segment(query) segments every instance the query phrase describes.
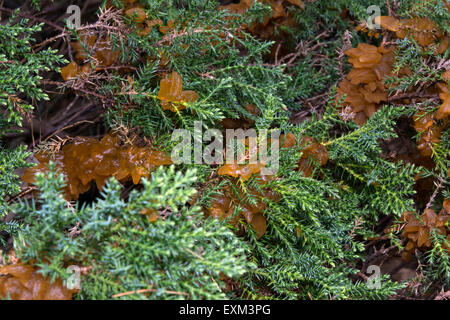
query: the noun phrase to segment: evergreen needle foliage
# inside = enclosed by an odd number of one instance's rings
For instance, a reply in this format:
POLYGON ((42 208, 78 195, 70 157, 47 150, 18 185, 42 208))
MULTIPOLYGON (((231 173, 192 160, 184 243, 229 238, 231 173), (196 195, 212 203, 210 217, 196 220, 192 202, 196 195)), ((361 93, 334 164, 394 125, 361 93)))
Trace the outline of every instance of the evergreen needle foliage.
MULTIPOLYGON (((14 252, 21 262, 36 265, 42 274, 69 281, 72 275, 68 268, 74 265, 81 268, 81 289, 73 298, 85 299, 386 299, 408 286, 408 282, 395 282, 386 274, 381 276, 379 288, 368 286, 365 270, 370 244, 394 246, 399 255, 405 245, 401 237, 402 213, 409 211, 420 213, 428 207, 440 212, 444 199, 450 198, 448 174, 450 146, 448 122, 443 127, 440 141, 433 146, 433 168, 389 158, 382 146, 403 139, 415 144, 420 137, 410 126, 418 109, 434 112, 441 102, 437 96, 427 100, 410 99, 402 104, 388 101, 361 126, 343 117, 336 98, 336 88, 351 68, 343 51, 364 42, 379 46, 382 40, 354 30, 367 18, 367 0, 305 1, 305 8, 286 3, 286 8, 296 22, 296 26, 277 26, 271 38, 264 38, 244 27, 263 22, 274 9, 263 1, 258 1, 242 15, 218 9, 219 2, 214 0, 177 1, 143 1, 139 1, 149 20, 161 19, 146 35, 140 34, 137 23, 118 10, 124 6, 121 1, 105 1, 96 12, 99 23, 81 27, 110 40, 111 48, 121 53, 113 66, 96 68, 92 52, 86 54, 90 72, 60 83, 61 93, 73 101, 73 91, 82 111, 82 102, 101 107, 100 131, 119 133, 123 143, 145 142, 170 154, 174 147, 171 137, 174 129, 186 129, 193 133, 196 121, 201 121, 203 130, 210 128, 224 129, 223 119, 244 120, 254 128, 294 134, 297 142, 293 148, 281 148, 279 170, 274 179, 262 186, 255 176, 247 180, 218 175, 218 165, 187 163, 161 167, 132 187, 111 177, 99 195, 70 202, 62 195, 67 179, 52 163, 49 171, 36 174, 36 192, 15 198, 22 190, 17 169, 33 166, 25 160, 32 152, 24 145, 17 147, 7 139, 21 129, 22 121, 35 117, 34 106, 52 104, 42 84, 43 76, 61 81, 58 66, 67 62, 58 50, 43 45, 39 50, 32 48, 36 34, 42 35, 42 25, 12 15, 10 22, 0 25, 0 217, 12 213, 14 220, 7 222, 0 220, 0 232, 14 238, 14 252), (238 204, 233 216, 221 221, 205 215, 216 197, 224 194, 227 187, 235 194, 237 203, 263 203, 267 229, 262 237, 243 218, 236 224, 231 221, 245 209, 238 204), (161 79, 176 71, 182 79, 183 89, 195 91, 199 98, 174 111, 163 109, 160 96, 161 79), (308 148, 299 142, 308 135, 328 151, 328 162, 321 167, 311 159, 312 174, 306 175, 299 167, 299 160, 308 148), (432 186, 424 204, 417 200, 417 179, 430 177, 432 186), (261 191, 268 188, 280 196, 277 200, 256 196, 254 190, 261 191), (150 221, 147 212, 158 212, 158 220, 150 221), (246 105, 253 105, 258 112, 250 112, 246 105), (105 8, 115 2, 115 9, 105 8)), ((396 47, 393 74, 408 66, 409 74, 383 79, 391 96, 431 87, 441 79, 450 53, 437 54, 420 46, 414 39, 389 39, 396 47)), ((428 252, 417 252, 425 288, 450 290, 450 270, 449 243, 441 234, 431 231, 432 247, 428 252)), ((440 0, 407 0, 394 7, 398 18, 426 16, 448 33, 449 15, 440 0)), ((398 1, 377 0, 370 4, 380 6, 382 15, 387 15, 398 1)), ((92 126, 76 132, 99 136, 99 129, 92 126)), ((77 41, 82 38, 74 29, 63 35, 77 41)), ((33 1, 35 12, 42 12, 42 1, 33 1)), ((210 141, 199 141, 203 151, 210 141)), ((64 36, 57 33, 50 43, 64 36)), ((56 135, 64 132, 64 128, 51 133, 56 135)))
POLYGON ((12 208, 23 220, 24 227, 17 238, 16 252, 24 262, 35 261, 42 273, 66 279, 72 275, 67 270, 68 265, 77 265, 88 268, 88 273, 81 278, 82 288, 79 299, 111 299, 116 294, 145 289, 153 289, 146 293, 127 294, 122 298, 131 299, 201 299, 222 299, 226 297, 222 280, 226 277, 237 279, 253 267, 246 259, 249 247, 233 234, 231 230, 211 219, 204 220, 198 206, 189 206, 185 203, 196 192, 192 187, 196 180, 195 170, 189 170, 183 175, 171 167, 166 170, 160 169, 148 180, 143 181, 144 188, 141 192, 133 191, 126 202, 120 198, 121 186, 116 180, 111 180, 103 191, 100 199, 90 206, 71 207, 63 197, 60 190, 64 185, 64 177, 51 170, 48 175, 38 174, 36 184, 41 190, 40 200, 29 203, 21 202, 12 208), (152 223, 141 210, 164 208, 167 216, 152 223))
MULTIPOLYGON (((14 25, 11 21, 17 16, 13 15, 8 23, 0 25, 0 218, 7 213, 6 200, 20 192, 18 177, 15 173, 16 169, 29 166, 24 160, 30 155, 24 146, 9 148, 3 143, 7 134, 19 130, 24 116, 34 108, 30 101, 49 100, 48 95, 40 88, 41 72, 45 71, 54 70, 57 64, 64 61, 62 55, 58 55, 56 50, 49 48, 36 53, 31 50, 33 40, 32 36, 41 30, 43 24, 36 24, 30 27, 27 19, 23 19, 14 25)), ((0 221, 0 230, 9 229, 12 225, 0 221)), ((0 237, 0 244, 3 244, 4 239, 0 237)))

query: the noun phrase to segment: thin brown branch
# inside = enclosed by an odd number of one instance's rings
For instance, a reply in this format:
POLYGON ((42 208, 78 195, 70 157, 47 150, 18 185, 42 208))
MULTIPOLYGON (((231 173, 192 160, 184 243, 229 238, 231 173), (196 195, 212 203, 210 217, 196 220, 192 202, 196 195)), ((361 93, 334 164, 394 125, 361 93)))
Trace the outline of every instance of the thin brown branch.
MULTIPOLYGON (((150 289, 142 289, 134 291, 131 291, 115 294, 111 297, 113 298, 117 298, 129 295, 136 294, 154 292, 155 292, 158 290, 149 288, 150 289)), ((189 294, 184 292, 179 292, 175 291, 165 290, 164 292, 168 294, 180 295, 189 296, 189 294)))
MULTIPOLYGON (((66 30, 62 27, 56 24, 45 19, 40 18, 30 15, 23 13, 19 11, 17 14, 18 16, 46 24, 54 28, 63 32, 66 30)), ((0 11, 2 11, 7 12, 11 14, 15 13, 15 10, 10 9, 2 7, 0 7, 0 11)))
POLYGON ((387 101, 388 102, 400 100, 405 99, 423 98, 427 98, 438 99, 440 95, 436 94, 431 94, 418 92, 414 92, 412 93, 408 93, 396 95, 388 98, 387 101))
POLYGON ((441 188, 442 188, 444 180, 442 177, 439 177, 439 183, 437 184, 435 183, 436 188, 435 189, 428 202, 426 205, 426 209, 429 209, 432 205, 434 201, 434 200, 438 193, 441 188))
POLYGON ((43 140, 44 142, 46 141, 58 133, 63 131, 74 127, 84 123, 88 123, 92 124, 96 122, 94 122, 89 120, 82 120, 80 121, 79 121, 70 125, 68 125, 64 127, 57 130, 48 136, 43 140))

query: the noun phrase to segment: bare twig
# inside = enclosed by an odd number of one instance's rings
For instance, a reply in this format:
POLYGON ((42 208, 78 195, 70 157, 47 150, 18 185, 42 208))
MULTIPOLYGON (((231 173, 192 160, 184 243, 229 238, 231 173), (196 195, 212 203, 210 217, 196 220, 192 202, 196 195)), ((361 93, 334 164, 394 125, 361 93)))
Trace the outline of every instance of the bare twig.
POLYGON ((428 209, 432 206, 433 202, 439 191, 442 188, 444 180, 442 177, 439 177, 439 183, 437 184, 435 183, 436 188, 435 189, 428 202, 426 206, 426 209, 428 209))
MULTIPOLYGON (((50 26, 54 28, 63 32, 66 30, 62 27, 50 21, 27 14, 19 11, 17 14, 18 16, 32 20, 36 21, 41 22, 50 26)), ((10 9, 2 7, 0 7, 0 11, 2 11, 7 12, 11 14, 15 13, 15 10, 10 9)))
POLYGON ((62 131, 66 130, 84 123, 91 123, 91 124, 95 123, 95 122, 87 120, 82 120, 70 125, 64 127, 57 130, 45 138, 43 141, 46 141, 55 135, 62 131))
MULTIPOLYGON (((148 289, 142 289, 134 291, 130 291, 117 294, 113 295, 112 298, 117 298, 129 295, 136 294, 144 293, 155 292, 158 290, 150 288, 148 289)), ((180 295, 189 296, 189 294, 184 292, 179 292, 175 291, 165 290, 164 292, 168 294, 180 295)))
POLYGON ((438 94, 431 94, 420 92, 414 92, 412 93, 408 93, 396 95, 388 98, 387 100, 388 102, 405 99, 424 98, 438 99, 439 98, 438 94))

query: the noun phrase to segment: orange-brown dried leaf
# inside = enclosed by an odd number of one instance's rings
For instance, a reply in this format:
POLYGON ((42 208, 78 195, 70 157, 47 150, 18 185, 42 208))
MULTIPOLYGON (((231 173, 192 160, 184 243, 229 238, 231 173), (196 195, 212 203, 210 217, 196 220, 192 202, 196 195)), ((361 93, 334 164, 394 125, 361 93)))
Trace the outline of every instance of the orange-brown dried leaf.
POLYGON ((384 28, 394 32, 397 32, 399 29, 401 25, 400 21, 397 19, 393 17, 389 16, 377 16, 379 17, 375 17, 374 21, 376 24, 380 24, 382 28, 384 28))
POLYGON ((61 279, 57 279, 52 283, 48 277, 44 277, 33 267, 28 265, 18 264, 14 264, 1 267, 0 272, 4 276, 0 276, 0 298, 5 299, 9 296, 12 300, 71 300, 73 295, 76 291, 67 289, 62 283, 61 279))
MULTIPOLYGON (((162 151, 155 150, 145 147, 125 146, 121 146, 119 137, 107 134, 99 141, 93 138, 77 137, 73 139, 71 144, 65 145, 55 158, 58 170, 66 175, 67 185, 65 192, 68 199, 77 199, 79 195, 89 190, 93 180, 97 185, 100 191, 110 177, 114 177, 119 180, 132 179, 135 184, 139 183, 140 179, 144 176, 148 176, 156 167, 163 165, 172 164, 170 157, 162 151)), ((34 168, 28 168, 25 172, 22 178, 24 181, 30 183, 34 181, 34 176, 37 171, 42 171, 47 170, 46 165, 50 160, 42 155, 35 155, 39 162, 38 166, 34 168)))
POLYGON ((158 96, 161 102, 161 107, 165 110, 169 110, 173 111, 185 109, 186 107, 183 103, 194 102, 198 100, 198 94, 191 90, 182 91, 182 79, 178 72, 174 71, 166 78, 161 80, 160 84, 160 88, 158 96))
POLYGON ((80 72, 80 68, 76 62, 72 61, 66 66, 61 68, 61 75, 64 81, 65 81, 76 78, 80 72))
POLYGON ((137 23, 141 23, 145 21, 147 19, 147 15, 143 9, 138 7, 133 8, 127 9, 124 14, 130 18, 132 18, 133 22, 137 23))

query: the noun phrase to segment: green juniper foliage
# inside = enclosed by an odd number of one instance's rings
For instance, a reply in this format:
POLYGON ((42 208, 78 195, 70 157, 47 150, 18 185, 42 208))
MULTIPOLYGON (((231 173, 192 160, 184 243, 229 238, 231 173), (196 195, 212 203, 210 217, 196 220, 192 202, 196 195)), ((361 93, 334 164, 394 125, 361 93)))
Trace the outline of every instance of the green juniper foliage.
MULTIPOLYGON (((291 62, 278 64, 268 58, 273 41, 264 41, 238 26, 261 20, 272 8, 257 1, 247 13, 241 16, 217 9, 217 0, 173 1, 142 1, 149 19, 176 20, 172 36, 153 28, 148 36, 138 35, 131 18, 123 18, 125 29, 113 27, 114 19, 105 20, 107 25, 98 27, 98 32, 108 32, 114 47, 121 52, 119 64, 133 67, 134 73, 109 71, 104 78, 89 77, 89 90, 104 98, 103 123, 107 131, 123 129, 149 137, 155 146, 170 153, 174 145, 171 136, 174 129, 194 130, 194 121, 202 121, 203 128, 223 128, 220 123, 224 118, 252 120, 255 128, 294 133, 297 142, 309 135, 328 149, 329 162, 321 167, 312 160, 313 174, 307 177, 297 166, 305 147, 299 143, 280 152, 280 168, 275 178, 262 187, 253 175, 247 182, 217 175, 218 165, 184 164, 159 169, 128 194, 117 180, 111 179, 98 197, 90 203, 65 201, 61 190, 66 182, 53 165, 47 174, 38 173, 36 185, 40 192, 28 201, 20 200, 7 208, 16 214, 17 221, 0 226, 13 236, 16 255, 24 262, 34 261, 43 274, 68 280, 71 275, 67 268, 71 265, 82 266, 81 291, 74 296, 78 299, 217 299, 241 298, 262 299, 385 299, 407 285, 382 275, 379 288, 372 288, 358 275, 367 256, 366 239, 380 235, 378 224, 386 217, 398 222, 405 211, 424 211, 415 202, 415 177, 420 174, 442 182, 431 205, 437 213, 442 207, 442 200, 449 197, 447 171, 449 167, 449 129, 445 127, 431 157, 437 166, 432 170, 383 157, 380 142, 398 138, 398 123, 414 115, 419 106, 433 112, 439 106, 436 99, 420 104, 383 106, 361 127, 352 121, 342 121, 335 99, 336 85, 351 68, 342 54, 343 45, 363 43, 378 45, 381 41, 356 32, 353 27, 367 18, 367 2, 340 0, 306 2, 305 9, 289 6, 299 26, 288 29, 288 47, 303 43, 301 54, 291 62), (250 224, 240 221, 246 232, 242 233, 227 220, 206 218, 202 212, 228 185, 239 199, 255 205, 258 199, 249 190, 271 189, 281 196, 279 201, 264 199, 267 230, 259 240, 250 224), (184 90, 194 90, 200 98, 177 112, 162 109, 158 98, 161 76, 176 70, 182 77, 184 90), (308 97, 323 97, 321 110, 310 108, 308 97), (150 209, 158 211, 160 218, 152 223, 143 213, 150 209), (244 107, 248 104, 254 104, 259 112, 253 115, 244 107), (307 113, 300 121, 292 121, 291 114, 307 113), (144 293, 116 295, 146 289, 144 293), (238 290, 228 290, 230 281, 238 290)), ((39 86, 39 71, 52 69, 62 59, 55 50, 30 51, 31 33, 39 31, 40 25, 30 28, 20 24, 0 26, 0 61, 13 61, 0 66, 0 138, 20 122, 23 114, 32 110, 32 101, 47 99, 39 86)), ((393 92, 405 91, 422 82, 426 87, 442 80, 442 59, 448 59, 448 52, 434 56, 409 39, 397 40, 395 71, 409 65, 411 76, 386 79, 393 92)), ((427 283, 450 289, 450 263, 444 240, 439 234, 432 234, 433 249, 419 256, 427 283)), ((7 211, 4 196, 20 192, 14 169, 27 166, 25 147, 14 149, 0 148, 0 213, 7 211)), ((433 12, 428 16, 444 28, 448 17, 436 0, 430 0, 416 13, 433 12)), ((408 0, 400 3, 398 17, 408 17, 420 1, 408 0)), ((391 243, 403 250, 399 234, 389 233, 391 243)), ((380 7, 382 15, 388 15, 386 0, 372 2, 380 7)), ((80 37, 73 31, 73 41, 80 37)), ((243 209, 238 206, 235 216, 243 209)))
POLYGON ((69 206, 59 190, 64 186, 64 178, 52 171, 47 175, 37 174, 37 185, 42 191, 39 201, 30 203, 21 203, 11 208, 23 218, 24 227, 16 241, 16 252, 25 262, 35 260, 42 273, 67 279, 71 275, 65 267, 76 264, 91 267, 88 273, 81 278, 82 289, 78 297, 82 299, 109 299, 115 294, 143 289, 155 289, 148 294, 131 294, 124 298, 177 299, 183 298, 198 299, 221 299, 226 297, 222 277, 237 279, 253 267, 246 257, 249 247, 226 227, 211 219, 204 219, 198 206, 189 206, 185 204, 196 191, 192 187, 196 180, 195 170, 189 170, 183 175, 171 167, 165 171, 162 167, 153 174, 151 180, 143 180, 144 189, 140 192, 133 191, 126 202, 120 198, 121 186, 116 180, 111 180, 103 191, 100 199, 91 205, 74 208, 69 206), (164 210, 166 217, 155 222, 149 222, 148 217, 141 212, 146 209, 164 210), (42 251, 52 258, 51 263, 45 262, 42 251))
MULTIPOLYGON (((5 136, 9 133, 20 130, 24 115, 28 114, 33 108, 31 101, 48 100, 47 94, 40 88, 41 71, 55 70, 57 64, 64 61, 61 55, 57 55, 57 51, 49 48, 36 53, 32 52, 31 47, 33 40, 32 36, 41 30, 43 24, 37 24, 31 27, 27 26, 28 20, 24 19, 15 24, 12 23, 14 16, 4 24, 0 25, 0 217, 7 213, 6 199, 20 192, 18 177, 15 173, 15 169, 30 166, 24 160, 31 154, 26 151, 26 147, 10 148, 6 145, 5 136)), ((0 221, 0 230, 10 228, 12 224, 6 224, 0 221)))

